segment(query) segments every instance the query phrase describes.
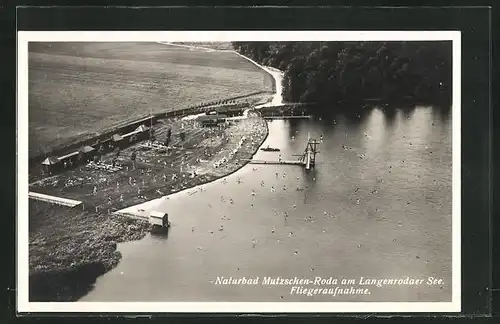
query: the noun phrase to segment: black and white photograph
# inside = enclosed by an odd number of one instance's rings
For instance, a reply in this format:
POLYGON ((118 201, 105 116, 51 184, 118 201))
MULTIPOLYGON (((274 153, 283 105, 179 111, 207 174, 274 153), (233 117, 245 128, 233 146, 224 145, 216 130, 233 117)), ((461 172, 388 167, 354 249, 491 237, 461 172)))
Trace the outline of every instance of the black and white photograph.
POLYGON ((28 311, 178 312, 457 312, 461 310, 460 264, 460 32, 454 31, 199 31, 127 32, 34 32, 18 32, 18 180, 18 265, 19 303, 28 311))

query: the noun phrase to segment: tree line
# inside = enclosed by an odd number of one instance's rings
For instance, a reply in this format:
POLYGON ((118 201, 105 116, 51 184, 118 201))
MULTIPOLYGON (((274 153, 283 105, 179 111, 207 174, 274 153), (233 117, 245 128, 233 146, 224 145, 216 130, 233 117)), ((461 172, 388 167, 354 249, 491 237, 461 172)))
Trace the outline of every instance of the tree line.
POLYGON ((240 53, 263 65, 275 67, 285 72, 283 83, 283 96, 287 102, 308 102, 322 104, 345 102, 379 101, 383 103, 405 102, 427 104, 451 104, 452 74, 452 41, 394 41, 392 42, 232 42, 234 49, 240 53))

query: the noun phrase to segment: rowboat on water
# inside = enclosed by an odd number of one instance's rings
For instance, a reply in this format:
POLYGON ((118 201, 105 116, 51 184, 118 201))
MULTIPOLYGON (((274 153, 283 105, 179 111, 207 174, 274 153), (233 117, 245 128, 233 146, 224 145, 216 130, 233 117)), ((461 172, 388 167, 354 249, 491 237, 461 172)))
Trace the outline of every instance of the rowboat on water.
POLYGON ((261 148, 262 151, 272 152, 276 152, 281 150, 278 148, 273 148, 268 146, 264 148, 261 148))

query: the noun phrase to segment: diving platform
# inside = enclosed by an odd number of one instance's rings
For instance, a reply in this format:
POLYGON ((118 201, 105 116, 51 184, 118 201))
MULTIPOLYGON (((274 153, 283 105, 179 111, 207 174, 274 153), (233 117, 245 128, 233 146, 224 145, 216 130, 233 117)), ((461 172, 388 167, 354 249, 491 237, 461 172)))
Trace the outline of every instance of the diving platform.
POLYGON ((280 159, 276 160, 256 160, 248 159, 242 160, 252 164, 278 165, 296 165, 303 166, 307 170, 314 168, 316 159, 316 155, 319 151, 316 146, 322 142, 313 139, 309 136, 308 142, 304 151, 301 155, 297 155, 299 159, 295 160, 282 160, 280 155, 280 159))

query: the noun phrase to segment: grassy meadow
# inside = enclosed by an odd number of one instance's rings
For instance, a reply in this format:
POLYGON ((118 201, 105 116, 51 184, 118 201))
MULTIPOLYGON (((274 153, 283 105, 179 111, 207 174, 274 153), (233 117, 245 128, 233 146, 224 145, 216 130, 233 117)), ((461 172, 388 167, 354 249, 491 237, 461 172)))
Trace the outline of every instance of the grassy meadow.
POLYGON ((54 148, 90 135, 111 126, 156 112, 173 110, 208 101, 233 97, 263 90, 272 90, 272 77, 253 64, 233 53, 201 50, 155 43, 122 42, 118 43, 60 42, 56 43, 29 43, 29 152, 30 158, 47 152, 54 148))

